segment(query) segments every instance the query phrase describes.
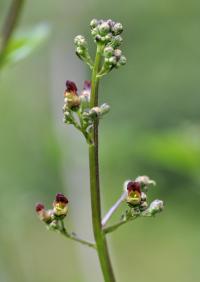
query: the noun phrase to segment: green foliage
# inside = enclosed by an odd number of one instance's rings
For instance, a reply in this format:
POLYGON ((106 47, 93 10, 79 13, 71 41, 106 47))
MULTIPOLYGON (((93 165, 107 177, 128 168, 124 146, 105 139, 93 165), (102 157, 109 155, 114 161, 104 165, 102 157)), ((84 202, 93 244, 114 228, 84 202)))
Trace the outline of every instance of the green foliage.
POLYGON ((24 59, 28 56, 45 41, 49 35, 50 31, 49 25, 45 24, 40 24, 35 27, 29 30, 23 31, 18 31, 14 33, 7 46, 2 56, 1 65, 1 67, 15 63, 16 63, 24 59))

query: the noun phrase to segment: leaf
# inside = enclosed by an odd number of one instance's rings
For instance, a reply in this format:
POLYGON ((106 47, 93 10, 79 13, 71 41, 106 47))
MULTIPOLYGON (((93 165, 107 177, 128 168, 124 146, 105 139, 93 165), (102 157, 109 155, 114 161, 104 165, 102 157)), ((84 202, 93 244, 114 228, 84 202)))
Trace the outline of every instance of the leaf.
POLYGON ((49 35, 50 31, 50 26, 44 23, 35 27, 31 30, 25 31, 19 31, 14 34, 10 40, 5 50, 1 63, 1 67, 3 66, 12 64, 24 59, 28 56, 38 47, 46 40, 49 35))

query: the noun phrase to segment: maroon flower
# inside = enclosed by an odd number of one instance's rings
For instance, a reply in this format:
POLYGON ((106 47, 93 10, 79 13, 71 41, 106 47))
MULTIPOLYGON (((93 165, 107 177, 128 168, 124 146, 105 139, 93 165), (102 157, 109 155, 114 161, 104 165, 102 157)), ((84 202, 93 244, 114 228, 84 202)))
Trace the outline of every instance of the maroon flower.
POLYGON ((63 194, 59 193, 56 195, 56 202, 58 202, 66 204, 69 202, 68 200, 63 194))
POLYGON ((78 90, 75 83, 72 81, 68 80, 66 81, 66 85, 67 89, 66 87, 66 92, 68 92, 73 93, 71 92, 76 93, 77 93, 77 89, 78 90))
POLYGON ((66 215, 68 211, 68 202, 69 202, 68 200, 63 194, 59 193, 56 196, 56 198, 54 202, 53 203, 53 209, 54 215, 59 216, 66 216, 66 215))
POLYGON ((141 202, 141 184, 139 182, 133 181, 129 181, 126 187, 128 192, 127 198, 126 199, 127 203, 128 203, 132 206, 138 206, 141 202))
POLYGON ((35 207, 35 210, 37 213, 40 212, 45 209, 45 206, 41 203, 37 203, 35 207))
POLYGON ((127 185, 127 189, 128 193, 134 192, 135 191, 139 193, 140 195, 141 193, 141 184, 138 182, 134 181, 130 181, 127 185))

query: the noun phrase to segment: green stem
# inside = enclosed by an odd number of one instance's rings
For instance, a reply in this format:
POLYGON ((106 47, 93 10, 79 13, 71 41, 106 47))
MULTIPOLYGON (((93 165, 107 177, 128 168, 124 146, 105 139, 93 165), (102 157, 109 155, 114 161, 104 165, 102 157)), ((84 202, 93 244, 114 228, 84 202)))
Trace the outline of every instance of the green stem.
POLYGON ((66 229, 64 225, 63 221, 61 221, 61 227, 58 229, 60 233, 66 237, 67 238, 80 243, 89 247, 95 248, 96 250, 96 246, 95 243, 87 241, 83 239, 78 237, 75 233, 69 233, 66 229))
POLYGON ((15 28, 18 22, 25 0, 13 0, 11 3, 9 10, 4 23, 0 37, 0 66, 1 64, 3 59, 3 55, 6 48, 12 35, 15 28))
MULTIPOLYGON (((115 282, 115 279, 109 255, 106 238, 101 225, 101 207, 100 194, 99 171, 98 148, 98 119, 95 119, 93 126, 93 130, 92 134, 93 138, 93 143, 89 147, 89 155, 90 177, 90 185, 91 201, 92 215, 93 231, 96 243, 97 250, 100 263, 105 282, 115 282)), ((94 66, 92 74, 91 99, 90 104, 90 108, 98 106, 98 84, 99 80, 97 77, 100 65, 103 46, 98 44, 97 49, 94 66)))
POLYGON ((110 233, 114 231, 121 226, 129 222, 130 221, 134 220, 138 217, 137 215, 135 216, 127 219, 123 219, 116 223, 107 227, 104 227, 103 230, 105 234, 110 233))

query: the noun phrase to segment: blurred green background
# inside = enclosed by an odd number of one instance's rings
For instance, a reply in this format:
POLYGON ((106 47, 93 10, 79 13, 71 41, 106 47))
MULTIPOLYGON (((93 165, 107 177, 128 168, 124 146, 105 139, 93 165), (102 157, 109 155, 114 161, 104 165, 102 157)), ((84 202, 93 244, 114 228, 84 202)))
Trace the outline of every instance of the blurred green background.
MULTIPOLYGON (((50 25, 51 32, 49 38, 26 59, 2 70, 0 74, 0 179, 0 282, 65 282, 99 282, 103 281, 95 253, 52 232, 47 232, 36 216, 34 210, 35 202, 41 201, 50 206, 55 194, 62 191, 70 198, 70 211, 66 222, 68 227, 84 237, 92 239, 88 174, 87 147, 83 139, 74 129, 63 125, 62 120, 63 93, 66 79, 75 80, 81 90, 84 79, 89 79, 90 75, 86 66, 76 58, 73 48, 73 38, 78 34, 84 34, 89 37, 88 24, 92 18, 111 18, 124 24, 124 43, 122 49, 128 60, 125 67, 111 73, 103 79, 100 88, 100 102, 106 102, 111 105, 111 112, 101 123, 101 138, 100 146, 102 197, 103 213, 110 207, 120 194, 124 180, 145 174, 156 180, 158 186, 149 191, 150 199, 159 198, 164 200, 166 207, 164 212, 153 219, 141 219, 128 224, 109 236, 109 240, 114 269, 119 282, 139 281, 162 282, 174 281, 179 282, 200 281, 199 261, 200 257, 200 224, 199 220, 200 208, 200 120, 199 71, 200 55, 199 48, 200 2, 196 0, 186 1, 171 0, 165 1, 156 0, 100 1, 35 0, 26 2, 18 29, 25 30, 44 22, 50 25)), ((3 21, 10 1, 0 0, 0 24, 3 21)), ((120 211, 112 220, 116 220, 120 215, 120 211)))

